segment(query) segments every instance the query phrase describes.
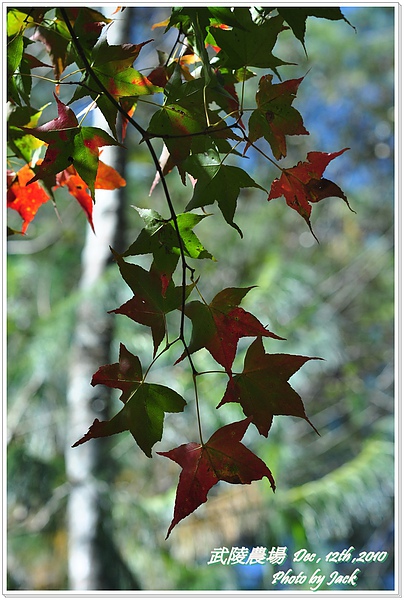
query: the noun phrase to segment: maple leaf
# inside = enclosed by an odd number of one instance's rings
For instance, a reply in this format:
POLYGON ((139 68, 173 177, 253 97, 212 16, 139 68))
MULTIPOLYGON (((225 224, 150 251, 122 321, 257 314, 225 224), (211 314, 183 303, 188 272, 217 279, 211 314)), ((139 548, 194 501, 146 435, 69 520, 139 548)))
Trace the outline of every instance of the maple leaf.
POLYGON ((352 26, 342 13, 340 8, 334 7, 299 7, 298 8, 284 7, 276 7, 279 14, 291 28, 295 36, 302 44, 306 53, 305 41, 306 23, 307 17, 312 16, 319 18, 324 18, 330 20, 343 20, 352 27, 352 26))
POLYGON ((249 140, 244 151, 248 149, 249 145, 264 136, 270 145, 274 156, 278 160, 286 156, 286 135, 306 135, 310 133, 305 129, 300 113, 295 109, 291 105, 296 96, 297 90, 303 78, 289 80, 279 84, 272 84, 273 75, 266 75, 260 78, 259 87, 256 95, 257 109, 253 111, 249 120, 249 140))
POLYGON ((166 65, 160 65, 152 70, 148 75, 148 79, 152 84, 157 86, 163 88, 165 87, 171 75, 170 70, 166 65))
MULTIPOLYGON (((232 153, 232 148, 226 139, 242 140, 225 121, 218 117, 217 112, 204 107, 212 102, 228 107, 229 102, 235 102, 234 98, 218 81, 207 88, 205 79, 201 77, 182 82, 179 74, 175 76, 176 71, 166 87, 166 104, 153 115, 148 128, 148 132, 151 137, 155 136, 162 137, 166 143, 162 155, 165 161, 159 160, 164 175, 168 173, 176 166, 185 185, 185 175, 189 167, 183 164, 191 152, 195 154, 205 151, 205 145, 211 145, 225 153, 232 153)), ((151 192, 159 179, 159 175, 153 184, 151 192)))
POLYGON ((256 426, 260 434, 267 437, 275 415, 288 415, 303 418, 317 431, 307 417, 301 398, 288 382, 289 378, 296 372, 309 360, 322 360, 318 358, 284 354, 265 354, 262 338, 258 337, 251 345, 246 354, 243 373, 234 375, 229 381, 224 396, 217 408, 229 402, 237 402, 242 406, 244 414, 251 419, 256 426))
POLYGON ((283 173, 279 179, 275 179, 272 183, 270 192, 268 197, 268 201, 283 195, 288 205, 302 216, 308 225, 313 236, 318 241, 312 229, 310 219, 312 208, 310 203, 314 203, 329 197, 341 197, 353 213, 346 196, 342 190, 332 181, 322 178, 322 175, 329 162, 350 148, 346 148, 340 151, 332 153, 314 152, 307 153, 307 162, 299 162, 298 165, 288 169, 282 169, 283 173))
POLYGON ((57 181, 60 187, 66 186, 70 194, 75 197, 84 211, 87 217, 87 219, 94 233, 95 232, 92 215, 93 213, 93 201, 91 197, 87 192, 87 186, 86 184, 73 167, 70 174, 68 170, 62 171, 62 177, 57 176, 57 181))
MULTIPOLYGON (((151 209, 146 209, 134 207, 145 222, 146 226, 141 232, 135 241, 124 254, 124 256, 143 254, 152 252, 154 255, 159 248, 163 248, 164 252, 180 256, 180 243, 178 239, 174 224, 173 219, 164 219, 158 212, 151 209)), ((203 246, 198 238, 192 230, 195 226, 209 215, 198 215, 190 213, 179 213, 176 217, 181 239, 183 251, 186 256, 197 259, 214 258, 203 246)))
MULTIPOLYGON (((239 307, 241 300, 254 286, 246 288, 227 288, 217 294, 209 305, 198 301, 192 301, 185 306, 185 315, 191 319, 193 325, 191 339, 187 350, 192 353, 205 347, 217 362, 225 368, 227 373, 231 375, 231 368, 235 357, 238 342, 241 337, 262 336, 280 340, 284 339, 269 331, 250 313, 239 307)), ((185 351, 175 364, 184 359, 186 355, 185 351)))
POLYGON ((56 19, 47 22, 46 26, 39 26, 35 31, 32 37, 32 40, 39 41, 44 45, 53 65, 55 79, 59 80, 66 67, 74 61, 69 51, 70 37, 65 23, 61 19, 56 19))
POLYGON ((19 35, 14 35, 9 37, 7 41, 7 79, 13 76, 20 64, 23 55, 24 47, 24 40, 23 36, 19 35))
POLYGON ((23 7, 13 8, 8 7, 6 16, 7 20, 7 35, 12 36, 24 33, 25 29, 35 26, 42 21, 44 13, 46 12, 46 8, 21 8, 23 7))
POLYGON ((92 55, 93 66, 96 68, 111 62, 114 63, 113 68, 116 73, 119 72, 124 71, 134 63, 143 47, 154 40, 151 39, 138 44, 127 43, 116 45, 109 45, 107 38, 107 32, 104 32, 99 38, 92 51, 92 55))
POLYGON ((24 132, 33 135, 48 144, 44 158, 31 182, 42 179, 51 187, 55 185, 55 175, 66 169, 73 164, 81 178, 85 181, 93 199, 95 181, 98 168, 99 156, 99 148, 108 145, 119 145, 119 143, 101 129, 96 127, 80 127, 73 111, 68 107, 54 94, 58 109, 58 117, 38 127, 20 127, 24 132))
POLYGON ((161 91, 161 88, 152 84, 147 77, 131 67, 127 67, 123 69, 116 65, 116 61, 110 61, 94 67, 94 71, 107 90, 117 99, 127 96, 138 96, 152 94, 161 91))
POLYGON ((180 243, 185 256, 196 259, 215 259, 204 247, 192 229, 208 215, 197 215, 189 213, 180 213, 176 217, 180 237, 179 241, 173 219, 164 219, 156 210, 134 207, 145 222, 147 227, 142 229, 138 237, 123 254, 124 257, 152 253, 154 269, 159 272, 162 283, 162 293, 165 297, 166 291, 181 254, 180 243))
POLYGON ((184 54, 177 58, 174 58, 167 66, 168 55, 158 50, 159 61, 159 65, 153 69, 148 75, 148 79, 155 85, 164 89, 175 72, 174 78, 178 78, 178 84, 181 80, 181 76, 188 81, 194 80, 194 78, 190 71, 190 66, 199 60, 198 59, 190 47, 185 50, 184 54))
MULTIPOLYGON (((89 223, 94 232, 94 227, 92 218, 93 208, 93 198, 87 193, 88 187, 84 180, 78 175, 74 166, 70 166, 56 176, 57 185, 61 187, 66 186, 71 194, 75 197, 83 209, 87 217, 89 223)), ((107 165, 100 160, 98 163, 97 173, 94 185, 95 189, 113 190, 125 186, 126 182, 115 169, 107 165)))
POLYGON ((226 425, 217 430, 210 438, 206 444, 190 443, 184 444, 167 452, 156 452, 161 455, 171 459, 182 467, 175 500, 174 515, 166 536, 167 539, 175 525, 194 511, 207 500, 207 495, 210 489, 219 481, 224 481, 233 484, 249 484, 254 481, 267 477, 274 492, 275 490, 275 482, 271 472, 262 460, 240 442, 250 422, 250 418, 226 425))
POLYGON ((32 86, 31 65, 29 60, 25 52, 23 52, 24 48, 28 42, 28 39, 19 35, 8 37, 7 50, 7 98, 11 104, 16 104, 20 106, 30 104, 30 98, 32 86))
POLYGON ((186 207, 186 211, 212 204, 216 201, 227 223, 237 230, 241 237, 243 236, 242 231, 234 221, 234 217, 237 204, 237 199, 240 193, 240 188, 253 187, 266 191, 258 184, 243 170, 237 167, 223 164, 218 151, 214 148, 210 148, 202 153, 193 154, 185 163, 186 169, 197 181, 194 190, 192 198, 186 207))
MULTIPOLYGON (((27 163, 34 164, 36 153, 40 147, 44 145, 43 141, 36 138, 21 131, 21 125, 28 127, 35 127, 44 109, 48 104, 38 109, 27 106, 13 106, 8 117, 7 143, 17 156, 22 159, 27 163)), ((32 176, 36 174, 34 172, 32 176)))
MULTIPOLYGON (((154 356, 166 333, 166 322, 165 315, 181 306, 183 295, 182 286, 175 287, 171 279, 167 284, 162 281, 160 271, 152 266, 149 272, 138 265, 125 262, 121 255, 112 250, 114 257, 118 264, 122 276, 134 293, 134 297, 117 309, 109 312, 125 315, 135 321, 151 328, 154 345, 154 356), (164 295, 161 293, 164 285, 164 295)), ((191 284, 186 287, 185 294, 187 298, 196 284, 191 284)))
POLYGON ((40 185, 38 182, 30 183, 35 175, 29 165, 25 165, 16 173, 8 172, 7 177, 8 182, 7 197, 7 207, 17 211, 23 220, 21 233, 25 233, 29 224, 34 218, 40 206, 48 201, 50 197, 40 185))
MULTIPOLYGON (((46 26, 42 26, 38 27, 33 37, 34 40, 38 40, 44 44, 53 64, 54 69, 55 79, 59 80, 67 66, 74 62, 74 55, 71 49, 71 36, 59 8, 56 8, 56 15, 54 19, 47 21, 46 26)), ((93 8, 86 7, 66 7, 66 13, 83 48, 87 50, 93 46, 98 38, 103 27, 112 21, 93 8)))
POLYGON ((99 160, 98 165, 96 177, 94 186, 96 190, 97 189, 111 190, 118 189, 125 186, 126 182, 124 178, 112 167, 99 160))
POLYGON ((95 101, 110 126, 112 133, 116 136, 117 107, 112 105, 110 100, 103 92, 105 88, 126 109, 122 99, 132 98, 129 111, 131 116, 136 105, 136 99, 140 96, 153 94, 163 90, 155 85, 144 75, 131 66, 138 56, 143 46, 152 41, 151 39, 139 44, 109 45, 106 35, 101 36, 91 53, 91 68, 98 81, 95 81, 91 73, 87 73, 80 88, 77 88, 71 102, 88 95, 95 101))
POLYGON ((192 144, 192 133, 199 133, 206 128, 206 123, 202 104, 196 111, 176 103, 164 105, 160 110, 155 112, 150 121, 148 128, 148 132, 152 135, 163 136, 170 155, 170 163, 163 171, 164 175, 175 166, 177 166, 184 181, 184 172, 182 168, 182 164, 189 155, 192 144), (183 136, 181 139, 175 139, 183 136))
POLYGON ((210 32, 216 43, 221 49, 218 55, 221 65, 230 68, 238 69, 242 66, 251 66, 263 68, 269 68, 277 74, 277 66, 291 64, 283 61, 272 54, 278 35, 284 28, 283 24, 284 18, 278 15, 269 19, 259 26, 253 22, 249 8, 238 7, 233 10, 233 18, 238 21, 239 27, 234 27, 230 31, 214 27, 210 27, 210 32))
POLYGON ((143 382, 142 368, 138 357, 129 352, 124 345, 120 344, 119 362, 114 364, 102 366, 93 376, 91 383, 93 386, 100 384, 122 390, 120 398, 124 405, 123 409, 111 419, 107 421, 94 420, 87 433, 71 446, 75 447, 86 442, 91 439, 109 436, 129 430, 139 446, 147 456, 151 457, 152 446, 162 438, 164 416, 164 412, 182 412, 186 404, 185 400, 176 392, 168 387, 157 384, 151 384, 143 382))

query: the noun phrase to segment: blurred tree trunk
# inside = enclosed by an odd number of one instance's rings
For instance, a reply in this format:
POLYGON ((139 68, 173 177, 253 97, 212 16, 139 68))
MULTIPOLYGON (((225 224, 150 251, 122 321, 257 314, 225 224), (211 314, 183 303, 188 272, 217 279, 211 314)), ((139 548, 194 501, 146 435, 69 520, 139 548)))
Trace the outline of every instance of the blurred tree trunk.
MULTIPOLYGON (((112 507, 108 484, 113 478, 113 463, 109 449, 109 439, 93 440, 75 448, 70 446, 84 434, 95 419, 104 420, 109 419, 110 390, 102 386, 90 386, 91 378, 101 365, 111 363, 110 348, 113 332, 112 328, 113 318, 108 314, 100 287, 101 281, 111 260, 110 246, 119 251, 125 248, 124 223, 122 201, 123 189, 110 191, 97 190, 94 211, 94 223, 96 236, 88 226, 82 257, 82 271, 79 287, 82 298, 78 308, 75 331, 71 349, 69 383, 67 392, 68 432, 65 455, 67 475, 70 487, 67 511, 68 545, 68 587, 72 590, 139 589, 136 580, 124 563, 113 541, 113 531, 111 513, 112 507)), ((125 155, 120 147, 108 147, 103 150, 102 160, 115 168, 123 175, 125 155)), ((110 30, 109 41, 114 44, 126 42, 129 38, 129 19, 120 18, 110 30)), ((94 116, 94 125, 105 129, 105 121, 99 116, 94 116)), ((101 10, 107 16, 108 7, 103 6, 101 10)))

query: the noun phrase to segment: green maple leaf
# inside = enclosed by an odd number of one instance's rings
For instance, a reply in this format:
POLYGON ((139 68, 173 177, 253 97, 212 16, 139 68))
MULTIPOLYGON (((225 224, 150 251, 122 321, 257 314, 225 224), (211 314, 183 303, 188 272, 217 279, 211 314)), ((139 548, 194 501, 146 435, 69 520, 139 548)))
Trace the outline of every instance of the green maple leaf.
POLYGON ((206 123, 205 116, 203 112, 203 104, 196 109, 183 106, 181 104, 171 103, 164 106, 159 110, 155 112, 150 121, 148 128, 148 132, 163 137, 170 154, 170 162, 173 166, 177 166, 184 181, 184 172, 182 164, 189 155, 191 150, 193 133, 199 133, 206 129, 206 123))
POLYGON ((16 104, 22 107, 22 100, 25 105, 30 106, 32 83, 32 78, 31 69, 37 66, 49 66, 42 63, 36 64, 34 60, 25 51, 26 47, 33 42, 22 35, 12 35, 7 40, 7 93, 8 99, 12 101, 12 104, 16 104))
MULTIPOLYGON (((145 222, 146 226, 141 232, 136 240, 122 256, 127 256, 150 253, 157 254, 160 250, 165 253, 172 254, 178 258, 180 255, 180 243, 178 239, 173 219, 164 219, 158 212, 151 209, 145 209, 134 207, 145 222)), ((209 215, 198 215, 190 213, 181 213, 176 216, 182 247, 185 255, 191 258, 198 259, 213 259, 213 256, 205 249, 193 230, 195 226, 209 215)))
POLYGON ((264 68, 269 68, 277 74, 277 66, 289 64, 274 56, 272 51, 277 40, 278 35, 284 28, 283 24, 284 18, 280 16, 272 17, 260 25, 253 22, 249 8, 234 8, 233 14, 239 23, 239 28, 235 27, 229 31, 214 27, 210 27, 210 32, 216 43, 221 49, 218 55, 220 66, 237 69, 243 66, 250 66, 264 68))
MULTIPOLYGON (((217 112, 209 109, 209 105, 215 103, 227 112, 236 111, 240 108, 234 86, 229 86, 229 79, 233 85, 237 80, 235 74, 227 75, 217 71, 212 73, 210 86, 206 86, 206 80, 202 77, 183 82, 179 80, 170 81, 166 86, 167 102, 166 106, 174 105, 178 109, 191 111, 197 118, 199 128, 199 133, 205 129, 207 135, 198 137, 192 138, 192 148, 199 140, 206 145, 206 139, 210 144, 214 140, 217 145, 226 138, 237 140, 241 139, 226 122, 218 116, 217 112), (208 128, 206 121, 207 114, 210 125, 208 128), (206 112, 201 108, 206 106, 206 112)), ((229 145, 219 151, 227 153, 232 150, 229 145)))
POLYGON ((277 84, 272 84, 273 75, 265 75, 260 79, 259 86, 256 96, 257 109, 252 112, 249 121, 249 141, 253 143, 263 136, 270 144, 274 157, 278 160, 286 156, 286 135, 306 135, 310 133, 305 129, 300 113, 291 105, 296 96, 297 90, 303 78, 290 80, 277 84))
MULTIPOLYGON (((212 146, 224 153, 232 153, 232 149, 227 139, 242 140, 225 121, 218 116, 217 112, 210 110, 207 105, 213 102, 219 103, 234 101, 234 97, 218 84, 207 87, 203 77, 184 82, 175 80, 168 83, 165 90, 167 96, 165 105, 153 115, 148 128, 149 133, 163 138, 169 153, 169 159, 163 167, 163 173, 167 174, 176 166, 180 173, 184 185, 187 168, 183 163, 191 153, 196 153, 204 151, 206 146, 212 146)), ((216 80, 216 75, 212 77, 216 80)))
POLYGON ((232 377, 229 381, 223 398, 216 408, 218 408, 226 403, 233 402, 240 403, 246 416, 251 418, 261 435, 267 436, 275 415, 288 415, 303 418, 317 431, 307 417, 301 398, 288 382, 289 378, 303 366, 308 360, 319 359, 315 357, 311 357, 283 354, 265 354, 262 337, 258 337, 251 345, 246 354, 243 372, 232 377))
POLYGON ((21 130, 21 125, 28 127, 35 127, 43 111, 48 104, 38 109, 27 106, 14 106, 11 110, 8 119, 7 143, 17 156, 25 161, 27 164, 32 162, 33 165, 36 162, 34 154, 44 143, 34 136, 27 134, 21 130))
POLYGON ((24 47, 24 39, 22 35, 15 35, 10 37, 7 41, 7 78, 11 77, 15 72, 20 64, 23 55, 24 47))
POLYGON ((197 179, 192 198, 186 207, 186 211, 212 204, 216 201, 227 223, 237 230, 242 238, 242 233, 240 229, 233 220, 236 211, 237 201, 241 188, 252 187, 266 191, 258 184, 243 170, 234 166, 223 165, 219 154, 215 149, 211 148, 205 152, 192 155, 185 163, 186 170, 197 179))
POLYGON ((165 294, 181 254, 180 243, 185 256, 196 259, 208 259, 215 260, 213 256, 207 251, 193 231, 194 227, 209 215, 197 215, 189 213, 178 214, 176 218, 180 237, 180 242, 172 219, 166 220, 158 212, 151 209, 145 209, 134 207, 145 222, 146 226, 135 241, 122 256, 131 256, 153 253, 153 270, 158 273, 162 283, 162 293, 165 294))
POLYGON ((26 28, 34 27, 36 23, 41 22, 41 16, 45 9, 9 8, 7 11, 7 36, 13 36, 17 34, 22 34, 26 28))
POLYGON ((72 162, 79 174, 89 187, 92 197, 94 197, 94 187, 99 161, 99 148, 108 145, 120 145, 111 136, 101 129, 96 127, 80 127, 78 132, 74 137, 73 160, 72 162))
MULTIPOLYGON (((198 301, 191 302, 185 306, 185 315, 191 319, 193 325, 191 338, 188 349, 191 354, 205 347, 215 360, 221 364, 229 374, 235 357, 238 342, 241 337, 262 336, 281 340, 283 339, 268 330, 250 313, 239 307, 241 300, 253 287, 247 288, 227 288, 217 294, 209 305, 198 301)), ((177 363, 186 357, 185 351, 177 361, 177 363)))
MULTIPOLYGON (((183 296, 182 286, 175 286, 171 279, 167 281, 161 277, 161 272, 152 265, 151 270, 147 271, 138 265, 125 262, 121 255, 113 251, 114 257, 118 264, 122 277, 134 293, 134 297, 117 309, 109 312, 125 315, 135 321, 151 328, 154 345, 154 354, 155 354, 166 333, 166 314, 181 307, 183 296)), ((195 284, 189 284, 185 290, 185 298, 189 296, 195 284)))
POLYGON ((125 406, 111 420, 105 421, 95 420, 86 434, 73 445, 73 448, 91 439, 109 436, 129 430, 139 446, 147 456, 151 457, 152 446, 162 438, 164 417, 165 412, 182 412, 186 404, 185 400, 176 392, 168 387, 157 384, 151 384, 143 382, 142 368, 138 357, 130 353, 123 344, 120 344, 119 363, 102 366, 93 376, 91 384, 94 386, 100 384, 122 390, 121 399, 125 406))

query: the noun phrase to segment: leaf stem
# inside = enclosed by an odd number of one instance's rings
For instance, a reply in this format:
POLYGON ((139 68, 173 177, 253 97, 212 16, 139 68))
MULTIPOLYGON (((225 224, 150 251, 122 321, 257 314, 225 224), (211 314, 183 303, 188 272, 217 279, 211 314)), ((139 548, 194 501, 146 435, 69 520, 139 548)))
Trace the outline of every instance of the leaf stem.
POLYGON ((181 29, 179 29, 176 41, 174 43, 168 56, 164 66, 167 67, 171 58, 174 54, 176 50, 177 45, 180 43, 180 40, 182 33, 181 29))
POLYGON ((61 82, 60 81, 55 79, 51 79, 50 77, 41 76, 36 74, 28 73, 19 73, 20 76, 25 77, 29 77, 33 79, 38 79, 57 85, 61 82))
MULTIPOLYGON (((276 161, 275 161, 265 153, 257 146, 252 142, 250 141, 248 137, 245 133, 246 132, 242 131, 243 135, 245 141, 265 158, 281 171, 283 174, 284 170, 276 161)), ((241 126, 240 129, 242 130, 241 126)))
POLYGON ((204 446, 203 436, 202 431, 201 418, 200 414, 199 399, 198 390, 196 376, 197 378, 198 373, 193 373, 193 381, 195 397, 196 409, 198 428, 201 445, 204 446))
POLYGON ((96 104, 98 99, 100 95, 98 95, 96 99, 88 105, 87 109, 86 109, 84 114, 82 118, 79 123, 80 128, 88 114, 96 104))
POLYGON ((170 349, 170 347, 177 343, 178 341, 182 341, 180 337, 177 337, 176 339, 170 342, 167 341, 166 346, 158 353, 156 355, 152 360, 148 367, 143 375, 143 380, 145 380, 152 367, 159 358, 166 352, 170 349))
POLYGON ((223 370, 209 370, 207 371, 202 371, 197 373, 198 377, 199 375, 214 374, 220 374, 227 375, 228 377, 228 372, 223 370))
MULTIPOLYGON (((75 70, 68 73, 59 80, 59 84, 60 83, 64 82, 64 80, 78 73, 84 73, 82 72, 86 70, 84 69, 77 68, 79 69, 75 69, 75 70)), ((77 83, 79 82, 74 82, 77 83)))

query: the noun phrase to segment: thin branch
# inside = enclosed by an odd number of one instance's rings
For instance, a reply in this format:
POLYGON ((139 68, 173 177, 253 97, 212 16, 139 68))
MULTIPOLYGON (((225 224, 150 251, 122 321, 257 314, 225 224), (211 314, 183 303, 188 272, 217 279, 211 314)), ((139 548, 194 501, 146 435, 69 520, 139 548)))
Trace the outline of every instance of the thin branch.
POLYGON ((193 381, 195 397, 196 409, 198 427, 199 435, 202 446, 204 445, 203 438, 201 420, 199 403, 199 399, 197 382, 196 378, 198 374, 199 373, 193 373, 193 381))
POLYGON ((250 141, 248 137, 243 130, 240 125, 239 128, 241 131, 243 135, 244 141, 245 141, 265 158, 280 170, 281 170, 283 174, 284 170, 276 161, 275 161, 265 153, 257 146, 252 142, 250 141))
MULTIPOLYGON (((141 135, 147 146, 162 183, 165 197, 174 226, 179 246, 182 271, 182 290, 180 331, 179 336, 183 344, 194 378, 197 372, 195 367, 187 344, 185 340, 185 315, 187 272, 188 265, 187 265, 183 243, 180 232, 177 217, 163 171, 160 165, 158 157, 150 139, 152 136, 126 112, 120 104, 103 84, 91 66, 79 41, 70 22, 65 9, 61 8, 60 10, 73 41, 75 47, 79 55, 85 66, 87 72, 99 87, 100 91, 104 93, 111 103, 118 111, 141 135)), ((199 422, 199 408, 197 404, 198 424, 199 422)), ((201 443, 203 443, 202 436, 201 443)))
POLYGON ((173 46, 168 56, 164 66, 167 67, 170 60, 172 56, 173 56, 176 49, 176 46, 180 43, 180 39, 182 34, 181 27, 178 32, 177 38, 173 45, 173 46))
POLYGON ((133 118, 129 116, 127 112, 123 109, 121 105, 103 84, 91 66, 83 49, 74 31, 69 19, 65 8, 60 8, 60 11, 67 27, 77 52, 84 64, 86 72, 88 73, 98 86, 101 92, 104 93, 111 103, 131 124, 145 139, 149 136, 148 132, 141 127, 133 118))

